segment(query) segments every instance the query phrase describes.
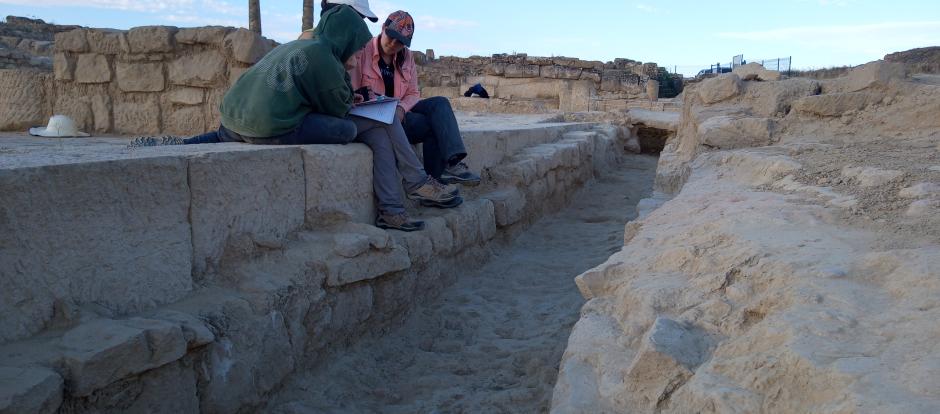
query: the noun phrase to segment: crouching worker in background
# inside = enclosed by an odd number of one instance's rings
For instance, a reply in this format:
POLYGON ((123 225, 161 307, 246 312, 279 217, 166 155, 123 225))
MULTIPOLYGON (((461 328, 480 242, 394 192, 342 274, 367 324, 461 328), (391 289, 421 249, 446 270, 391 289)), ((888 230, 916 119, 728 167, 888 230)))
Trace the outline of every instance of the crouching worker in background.
POLYGON ((416 65, 409 49, 415 29, 413 17, 404 11, 396 11, 390 15, 383 25, 381 33, 366 45, 357 68, 350 71, 353 88, 357 90, 364 87, 379 94, 400 99, 397 116, 412 143, 423 143, 424 166, 430 175, 448 184, 479 185, 480 176, 471 172, 463 161, 467 154, 451 104, 447 98, 437 97, 421 100, 416 65))
POLYGON ((355 97, 346 72, 358 63, 358 54, 371 36, 359 13, 348 5, 333 7, 323 15, 311 39, 294 41, 277 47, 241 76, 224 97, 221 107, 221 125, 218 130, 182 141, 185 145, 220 142, 240 142, 267 145, 344 144, 354 141, 363 142, 373 150, 373 179, 379 214, 375 222, 378 227, 408 231, 423 230, 424 222, 411 220, 406 213, 401 196, 399 173, 404 180, 407 196, 424 204, 449 206, 460 200, 458 188, 441 184, 426 173, 408 141, 401 124, 396 120, 392 125, 348 115, 355 101, 361 101, 362 97, 355 97))

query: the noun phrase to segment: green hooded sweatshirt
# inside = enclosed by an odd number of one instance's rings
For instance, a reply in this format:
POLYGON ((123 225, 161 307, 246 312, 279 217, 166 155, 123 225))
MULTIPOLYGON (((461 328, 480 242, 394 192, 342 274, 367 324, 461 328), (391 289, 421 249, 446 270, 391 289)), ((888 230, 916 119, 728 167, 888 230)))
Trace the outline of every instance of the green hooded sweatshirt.
POLYGON ((314 39, 293 41, 275 48, 249 70, 245 72, 225 95, 220 109, 222 126, 244 136, 260 138, 277 136, 293 131, 310 112, 345 118, 352 106, 352 90, 349 78, 343 63, 363 47, 372 37, 366 25, 358 13, 349 6, 333 8, 321 17, 314 39))

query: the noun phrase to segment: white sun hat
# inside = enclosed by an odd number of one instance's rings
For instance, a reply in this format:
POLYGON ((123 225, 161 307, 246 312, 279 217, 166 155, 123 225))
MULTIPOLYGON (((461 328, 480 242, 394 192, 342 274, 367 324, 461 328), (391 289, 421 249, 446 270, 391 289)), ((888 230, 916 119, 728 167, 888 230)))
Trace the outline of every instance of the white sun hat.
POLYGON ((79 131, 75 122, 67 116, 63 115, 54 115, 49 120, 47 127, 43 128, 39 127, 29 129, 29 134, 34 136, 49 137, 88 137, 89 134, 79 131))
POLYGON ((337 4, 344 4, 350 6, 364 16, 374 22, 378 22, 378 16, 370 10, 369 4, 368 0, 328 0, 328 3, 337 4))

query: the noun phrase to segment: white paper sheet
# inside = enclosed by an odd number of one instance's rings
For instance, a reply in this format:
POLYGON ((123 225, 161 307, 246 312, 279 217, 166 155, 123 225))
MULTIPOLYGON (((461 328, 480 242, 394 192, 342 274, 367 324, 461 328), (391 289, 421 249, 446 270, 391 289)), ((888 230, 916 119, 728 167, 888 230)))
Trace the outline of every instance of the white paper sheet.
POLYGON ((398 99, 386 99, 379 101, 371 101, 359 104, 352 108, 349 114, 370 119, 387 124, 392 124, 394 119, 399 101, 398 99))

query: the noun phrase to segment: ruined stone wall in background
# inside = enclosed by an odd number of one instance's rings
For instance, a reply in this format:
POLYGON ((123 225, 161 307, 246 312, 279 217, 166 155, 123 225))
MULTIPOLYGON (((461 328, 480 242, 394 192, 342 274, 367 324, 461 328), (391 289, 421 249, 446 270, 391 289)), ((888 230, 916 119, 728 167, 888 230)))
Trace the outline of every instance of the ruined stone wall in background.
MULTIPOLYGON (((469 58, 443 57, 436 59, 429 59, 430 50, 428 54, 415 52, 415 59, 419 66, 419 82, 423 96, 441 96, 456 98, 463 96, 463 92, 476 83, 482 84, 496 101, 485 106, 504 109, 510 112, 523 112, 613 110, 625 108, 628 101, 646 98, 648 79, 656 77, 659 69, 655 63, 642 63, 627 59, 617 59, 612 62, 588 61, 564 57, 535 57, 524 54, 499 54, 488 57, 473 56, 469 58)), ((458 108, 463 103, 458 99, 458 108)))
POLYGON ((78 26, 65 26, 46 23, 42 20, 11 16, 7 16, 5 22, 0 22, 0 69, 19 68, 30 68, 48 71, 52 70, 53 37, 57 33, 74 29, 78 26))
POLYGON ((181 28, 162 26, 145 26, 125 31, 101 29, 78 29, 55 34, 54 63, 54 86, 50 97, 54 113, 71 116, 83 130, 96 133, 193 135, 217 128, 220 123, 219 107, 224 93, 239 76, 277 44, 247 30, 224 27, 181 28))

